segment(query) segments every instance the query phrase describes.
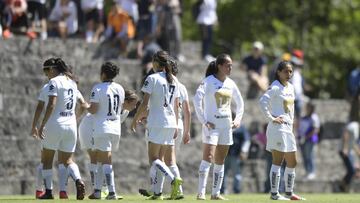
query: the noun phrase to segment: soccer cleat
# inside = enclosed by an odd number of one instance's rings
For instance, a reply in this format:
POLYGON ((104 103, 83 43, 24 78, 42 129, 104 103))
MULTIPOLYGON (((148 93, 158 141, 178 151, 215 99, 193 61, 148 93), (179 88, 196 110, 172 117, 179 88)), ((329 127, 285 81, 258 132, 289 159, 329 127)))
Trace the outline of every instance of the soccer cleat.
POLYGON ((291 200, 287 198, 278 193, 274 195, 272 194, 271 193, 270 199, 273 200, 285 200, 283 201, 291 200))
POLYGON ((176 200, 180 200, 185 198, 184 194, 182 193, 181 193, 177 195, 175 199, 176 200))
POLYGON ((145 189, 141 189, 141 188, 138 190, 139 194, 143 195, 141 196, 149 197, 153 195, 153 193, 145 189))
POLYGON ((197 196, 197 200, 206 200, 206 198, 205 194, 198 194, 197 196))
POLYGON ((42 200, 49 199, 54 199, 54 197, 51 192, 45 192, 43 195, 38 198, 38 199, 42 200))
POLYGON ((115 193, 113 192, 111 193, 110 193, 104 198, 107 200, 118 200, 118 199, 115 193))
POLYGON ((45 192, 41 190, 36 190, 35 195, 36 200, 37 199, 41 196, 44 195, 45 192))
POLYGON ((60 191, 59 194, 59 199, 68 199, 68 196, 66 191, 60 191))
POLYGON ((286 197, 287 198, 291 200, 306 200, 306 199, 298 195, 294 194, 293 194, 289 196, 287 194, 286 197))
POLYGON ((84 182, 80 179, 78 179, 78 181, 77 179, 75 183, 76 187, 76 199, 79 200, 83 200, 85 196, 85 186, 84 182))
POLYGON ((176 177, 172 182, 171 184, 172 190, 171 188, 171 193, 170 198, 172 199, 176 199, 176 198, 179 194, 179 189, 183 182, 184 181, 180 178, 176 177))
POLYGON ((220 195, 212 195, 211 198, 211 200, 228 200, 228 199, 220 195))
POLYGON ((145 200, 164 200, 164 198, 162 194, 155 194, 153 195, 152 195, 145 200))
POLYGON ((87 197, 90 199, 101 199, 101 194, 100 190, 95 190, 92 194, 87 197))

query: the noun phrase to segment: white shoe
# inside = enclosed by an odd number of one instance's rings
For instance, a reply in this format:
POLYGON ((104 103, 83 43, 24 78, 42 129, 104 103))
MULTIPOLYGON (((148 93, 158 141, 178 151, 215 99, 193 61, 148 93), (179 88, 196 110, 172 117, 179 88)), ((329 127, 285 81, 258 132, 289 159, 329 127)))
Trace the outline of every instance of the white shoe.
POLYGON ((287 198, 278 193, 275 195, 271 195, 270 198, 272 200, 282 200, 284 201, 291 200, 287 198))
POLYGON ((205 194, 198 194, 197 196, 197 200, 206 200, 206 198, 205 194))
POLYGON ((209 63, 215 60, 216 60, 216 58, 209 54, 205 56, 204 59, 206 61, 209 63))
POLYGON ((309 173, 306 177, 306 179, 311 180, 315 179, 316 178, 316 174, 314 173, 309 173))

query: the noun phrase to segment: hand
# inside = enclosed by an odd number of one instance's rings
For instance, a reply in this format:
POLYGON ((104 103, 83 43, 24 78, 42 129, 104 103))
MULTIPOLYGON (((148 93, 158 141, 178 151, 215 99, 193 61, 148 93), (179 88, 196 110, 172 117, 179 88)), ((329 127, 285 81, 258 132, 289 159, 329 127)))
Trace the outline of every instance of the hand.
POLYGON ((44 127, 45 126, 41 126, 38 131, 38 136, 40 139, 44 139, 45 138, 45 134, 43 133, 44 127))
POLYGON ((178 135, 177 136, 178 130, 176 127, 175 130, 173 138, 176 139, 178 135))
POLYGON ((137 122, 134 118, 133 121, 132 121, 130 129, 134 132, 136 132, 136 128, 137 122))
POLYGON ((247 153, 241 152, 239 156, 239 159, 242 160, 242 161, 247 159, 247 153))
POLYGON ((37 127, 33 127, 31 130, 31 136, 37 139, 38 137, 38 131, 37 127))
POLYGON ((185 144, 189 144, 190 142, 190 133, 189 132, 185 132, 184 130, 183 137, 183 143, 185 144))
POLYGON ((146 125, 147 123, 147 117, 145 117, 141 118, 138 122, 139 124, 146 125))
POLYGON ((348 150, 347 149, 343 149, 342 152, 342 153, 344 156, 348 156, 348 150))
POLYGON ((280 116, 276 118, 273 120, 274 123, 279 124, 283 124, 284 123, 284 119, 280 116))
POLYGON ((85 102, 81 104, 82 109, 83 108, 86 109, 90 108, 90 104, 88 102, 84 101, 85 102))
POLYGON ((204 125, 209 129, 215 129, 215 125, 213 123, 209 122, 208 122, 204 125))
POLYGON ((232 121, 232 128, 236 128, 235 129, 240 127, 240 122, 238 122, 232 121))

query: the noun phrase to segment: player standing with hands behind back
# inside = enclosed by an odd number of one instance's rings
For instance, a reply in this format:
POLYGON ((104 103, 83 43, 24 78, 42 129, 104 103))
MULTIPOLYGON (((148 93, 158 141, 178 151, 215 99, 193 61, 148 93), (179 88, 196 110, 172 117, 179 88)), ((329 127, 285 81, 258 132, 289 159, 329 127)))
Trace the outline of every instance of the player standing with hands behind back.
POLYGON ((267 143, 266 150, 272 152, 272 164, 270 172, 271 194, 271 199, 274 200, 306 200, 305 199, 293 193, 294 182, 295 178, 295 168, 297 163, 296 156, 296 140, 293 132, 294 114, 294 107, 295 93, 293 85, 289 81, 293 74, 293 69, 291 63, 287 61, 281 61, 277 68, 275 78, 270 87, 260 99, 260 107, 269 122, 266 133, 267 137, 267 143), (284 175, 285 179, 285 187, 286 197, 279 194, 280 169, 284 158, 287 164, 286 166, 284 175))

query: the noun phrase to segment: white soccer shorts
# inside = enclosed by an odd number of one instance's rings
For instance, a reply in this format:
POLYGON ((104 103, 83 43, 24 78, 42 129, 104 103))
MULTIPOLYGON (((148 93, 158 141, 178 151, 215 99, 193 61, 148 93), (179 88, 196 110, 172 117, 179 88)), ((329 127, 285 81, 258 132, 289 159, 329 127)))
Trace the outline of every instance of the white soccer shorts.
POLYGON ((278 124, 271 122, 270 122, 267 127, 266 136, 267 134, 267 141, 266 150, 272 152, 270 151, 274 150, 282 152, 292 152, 297 151, 296 142, 295 135, 294 137, 293 130, 293 126, 289 124, 278 124))

